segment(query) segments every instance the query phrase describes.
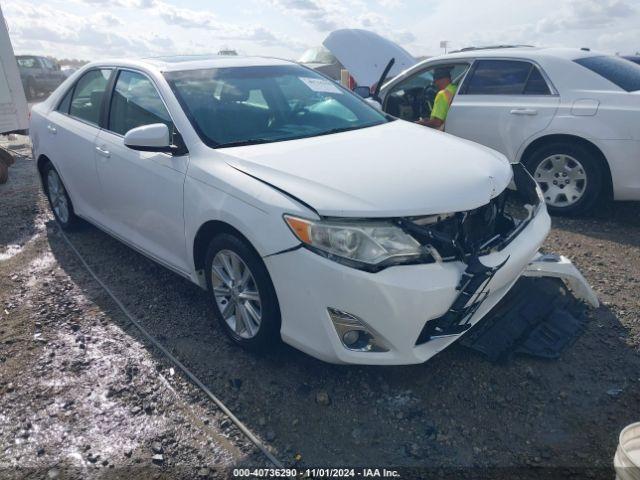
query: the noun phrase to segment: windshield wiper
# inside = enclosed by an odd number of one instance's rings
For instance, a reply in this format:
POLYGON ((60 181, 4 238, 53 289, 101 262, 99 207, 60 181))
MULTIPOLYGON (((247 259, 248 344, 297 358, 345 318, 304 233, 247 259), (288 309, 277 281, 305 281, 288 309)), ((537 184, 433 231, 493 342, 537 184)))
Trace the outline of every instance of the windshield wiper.
POLYGON ((263 138, 249 139, 217 144, 212 148, 222 148, 240 146, 277 142, 302 139, 305 138, 310 138, 338 133, 380 125, 379 123, 352 126, 335 128, 325 131, 317 133, 312 133, 303 135, 280 138, 267 139, 263 138))
POLYGON ((371 127, 373 126, 380 125, 377 123, 372 123, 374 124, 369 124, 353 126, 336 128, 321 132, 312 136, 320 136, 333 134, 338 133, 365 128, 371 127))
POLYGON ((238 146, 242 146, 267 143, 273 142, 278 140, 276 139, 255 138, 257 139, 248 139, 218 144, 213 148, 221 148, 238 146))

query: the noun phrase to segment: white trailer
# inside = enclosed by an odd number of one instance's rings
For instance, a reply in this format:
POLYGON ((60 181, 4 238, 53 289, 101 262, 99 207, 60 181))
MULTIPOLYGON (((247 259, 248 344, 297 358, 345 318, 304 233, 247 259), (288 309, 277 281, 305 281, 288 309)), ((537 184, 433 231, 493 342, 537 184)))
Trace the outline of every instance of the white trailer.
POLYGON ((28 106, 13 49, 10 39, 6 23, 0 6, 0 134, 17 133, 26 133, 28 126, 28 106))

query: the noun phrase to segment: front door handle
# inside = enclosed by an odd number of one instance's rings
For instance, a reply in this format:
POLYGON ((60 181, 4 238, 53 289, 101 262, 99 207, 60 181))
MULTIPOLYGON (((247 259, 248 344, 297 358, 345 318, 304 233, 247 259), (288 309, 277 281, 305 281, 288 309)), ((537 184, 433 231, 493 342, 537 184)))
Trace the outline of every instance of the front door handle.
POLYGON ((102 147, 98 146, 97 145, 96 150, 101 156, 108 158, 110 157, 110 152, 106 149, 102 147))
POLYGON ((48 131, 52 134, 56 134, 57 132, 57 130, 54 126, 50 124, 48 124, 47 127, 48 131))
POLYGON ((537 110, 533 109, 523 108, 519 108, 521 109, 514 109, 510 110, 510 114, 517 115, 528 115, 532 116, 533 115, 537 115, 537 110))

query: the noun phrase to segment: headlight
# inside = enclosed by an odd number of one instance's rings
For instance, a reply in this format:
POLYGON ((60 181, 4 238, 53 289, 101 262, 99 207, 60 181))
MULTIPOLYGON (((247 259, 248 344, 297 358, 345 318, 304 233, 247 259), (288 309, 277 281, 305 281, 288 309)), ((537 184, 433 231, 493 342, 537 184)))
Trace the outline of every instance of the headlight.
POLYGON ((422 254, 421 245, 412 237, 396 226, 388 222, 364 221, 316 221, 285 215, 284 219, 298 239, 311 249, 337 261, 345 260, 347 264, 359 263, 369 266, 400 263, 418 257, 422 254))

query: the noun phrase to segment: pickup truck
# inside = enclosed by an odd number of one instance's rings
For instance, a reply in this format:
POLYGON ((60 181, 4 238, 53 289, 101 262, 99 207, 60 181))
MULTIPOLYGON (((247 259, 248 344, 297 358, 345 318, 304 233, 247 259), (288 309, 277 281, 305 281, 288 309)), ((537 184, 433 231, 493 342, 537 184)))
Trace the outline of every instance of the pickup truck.
POLYGON ((57 63, 46 57, 29 55, 21 55, 16 57, 24 90, 29 101, 33 101, 41 94, 47 94, 52 91, 66 79, 66 76, 57 63))

